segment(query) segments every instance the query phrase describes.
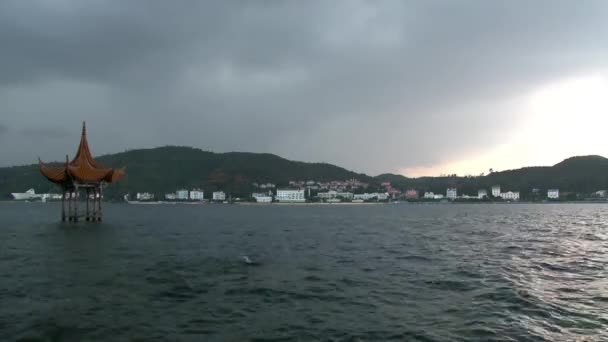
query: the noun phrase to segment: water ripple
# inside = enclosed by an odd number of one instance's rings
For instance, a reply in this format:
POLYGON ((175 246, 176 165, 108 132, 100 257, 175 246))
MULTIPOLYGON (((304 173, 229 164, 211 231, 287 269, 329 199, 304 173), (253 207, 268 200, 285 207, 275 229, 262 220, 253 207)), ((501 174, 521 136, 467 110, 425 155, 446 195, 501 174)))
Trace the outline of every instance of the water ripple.
POLYGON ((16 206, 0 206, 0 242, 0 341, 10 341, 404 341, 608 341, 608 210, 602 205, 440 205, 296 207, 286 206, 247 207, 243 206, 147 206, 107 205, 108 220, 90 229, 68 225, 47 223, 55 219, 58 208, 54 203, 30 205, 26 216, 16 206), (242 262, 243 254, 255 261, 255 268, 242 262))

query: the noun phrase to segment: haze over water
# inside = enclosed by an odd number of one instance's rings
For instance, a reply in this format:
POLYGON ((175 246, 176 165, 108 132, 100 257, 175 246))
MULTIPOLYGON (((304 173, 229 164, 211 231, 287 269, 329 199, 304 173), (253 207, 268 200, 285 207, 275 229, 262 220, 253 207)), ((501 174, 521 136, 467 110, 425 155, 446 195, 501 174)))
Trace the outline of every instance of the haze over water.
POLYGON ((58 224, 58 204, 0 204, 0 341, 42 341, 322 341, 494 341, 598 341, 608 339, 608 285, 606 267, 608 260, 608 205, 388 205, 366 206, 107 205, 103 224, 58 224), (243 262, 246 255, 254 264, 243 262))

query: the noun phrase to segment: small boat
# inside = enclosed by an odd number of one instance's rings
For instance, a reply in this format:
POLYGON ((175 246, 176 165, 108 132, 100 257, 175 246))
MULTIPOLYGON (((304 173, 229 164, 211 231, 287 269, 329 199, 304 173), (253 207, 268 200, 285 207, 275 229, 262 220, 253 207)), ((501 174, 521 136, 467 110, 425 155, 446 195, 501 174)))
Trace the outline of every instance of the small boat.
POLYGON ((40 198, 40 195, 36 194, 34 189, 30 189, 23 193, 11 193, 11 194, 15 200, 28 200, 38 198, 40 198))

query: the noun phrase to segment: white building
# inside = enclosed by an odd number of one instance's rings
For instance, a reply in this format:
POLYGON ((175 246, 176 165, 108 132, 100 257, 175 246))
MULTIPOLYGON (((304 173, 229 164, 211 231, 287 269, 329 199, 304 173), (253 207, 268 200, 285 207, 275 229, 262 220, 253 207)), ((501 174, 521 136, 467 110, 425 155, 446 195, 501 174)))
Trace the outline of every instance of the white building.
POLYGON ((176 199, 181 200, 187 200, 188 198, 188 190, 181 189, 183 190, 178 190, 176 193, 176 199))
POLYGON ((294 203, 301 202, 305 202, 305 195, 304 190, 277 190, 277 195, 276 193, 275 199, 280 202, 290 202, 294 203))
POLYGON ((549 189, 547 193, 547 197, 550 199, 559 199, 559 189, 549 189))
POLYGON ((604 198, 608 197, 608 190, 601 190, 596 192, 593 194, 597 197, 604 198))
POLYGON ((216 191, 218 192, 213 192, 213 196, 212 197, 214 201, 225 201, 226 199, 226 194, 222 191, 216 191))
POLYGON ((481 190, 478 190, 478 199, 484 199, 488 197, 488 193, 487 190, 483 189, 479 189, 481 190))
POLYGON ((325 192, 320 192, 316 195, 321 199, 330 199, 337 198, 337 193, 339 192, 332 190, 325 192))
POLYGON ((442 194, 435 194, 433 198, 433 199, 438 200, 440 200, 444 198, 444 195, 442 194))
POLYGON ((154 194, 146 192, 142 193, 137 192, 139 193, 136 194, 136 198, 138 201, 142 201, 153 200, 155 196, 154 195, 154 194))
POLYGON ((496 186, 492 186, 492 196, 495 197, 501 197, 501 187, 498 185, 494 185, 496 186))
POLYGON ((327 200, 332 199, 341 198, 349 200, 351 200, 354 198, 354 194, 349 192, 340 192, 333 190, 331 190, 327 192, 320 192, 316 195, 321 199, 327 200))
MULTIPOLYGON (((203 201, 204 199, 204 193, 202 190, 196 189, 190 191, 190 197, 189 195, 190 200, 199 201, 203 201)), ((179 196, 179 190, 178 192, 178 198, 179 196)))
POLYGON ((389 194, 387 193, 378 193, 376 197, 377 197, 378 200, 388 200, 389 198, 389 194))
POLYGON ((520 197, 520 193, 519 192, 515 192, 509 191, 510 192, 502 193, 501 192, 500 197, 505 200, 509 200, 518 201, 520 197))
POLYGON ((226 194, 222 191, 215 191, 217 192, 213 192, 212 197, 214 201, 225 201, 226 199, 226 194))
POLYGON ((350 192, 338 192, 337 195, 338 198, 344 198, 342 199, 352 200, 354 198, 354 194, 350 192))
POLYGON ((174 193, 166 193, 165 195, 165 199, 168 200, 175 200, 177 199, 177 195, 174 193))
POLYGON ((366 193, 362 194, 354 194, 353 197, 354 200, 363 200, 365 201, 374 199, 381 200, 388 200, 389 198, 389 194, 387 193, 366 193))
POLYGON ((253 193, 252 196, 258 203, 271 203, 272 201, 272 197, 266 194, 262 193, 253 193))
POLYGON ((424 198, 427 199, 434 199, 435 194, 432 192, 425 192, 424 194, 424 198))
POLYGON ((457 197, 457 189, 455 188, 448 188, 446 192, 446 197, 449 199, 456 199, 457 197))
POLYGON ((376 198, 377 198, 377 194, 363 193, 365 194, 355 194, 354 196, 354 200, 365 200, 363 201, 370 200, 376 198))

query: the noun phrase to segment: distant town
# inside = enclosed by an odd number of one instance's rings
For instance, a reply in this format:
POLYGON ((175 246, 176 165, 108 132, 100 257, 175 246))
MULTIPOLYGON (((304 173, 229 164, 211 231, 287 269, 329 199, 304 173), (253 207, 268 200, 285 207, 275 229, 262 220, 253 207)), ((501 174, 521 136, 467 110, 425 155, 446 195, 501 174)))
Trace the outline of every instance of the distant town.
MULTIPOLYGON (((456 187, 447 188, 444 193, 439 193, 414 189, 399 190, 393 187, 390 182, 383 182, 370 192, 371 185, 354 179, 349 180, 322 182, 312 180, 304 181, 290 181, 287 185, 280 187, 273 183, 253 183, 252 187, 257 190, 246 198, 232 196, 223 191, 214 191, 206 194, 203 189, 179 189, 174 192, 164 193, 160 198, 152 192, 140 192, 124 195, 124 200, 129 203, 248 203, 348 203, 383 203, 404 201, 409 202, 515 202, 522 201, 520 191, 512 190, 503 191, 500 185, 495 185, 488 189, 479 189, 476 194, 460 193, 456 187)), ((561 193, 557 188, 544 191, 535 187, 529 192, 531 197, 524 201, 557 201, 575 198, 579 200, 596 201, 608 201, 608 190, 599 190, 590 194, 581 194, 561 193)), ((37 194, 33 188, 23 193, 11 193, 14 201, 56 201, 62 199, 62 195, 53 193, 37 194)), ((76 196, 68 193, 67 196, 76 196)))

